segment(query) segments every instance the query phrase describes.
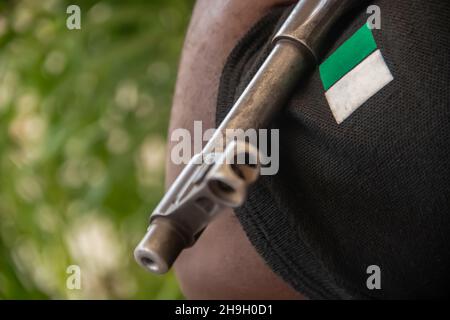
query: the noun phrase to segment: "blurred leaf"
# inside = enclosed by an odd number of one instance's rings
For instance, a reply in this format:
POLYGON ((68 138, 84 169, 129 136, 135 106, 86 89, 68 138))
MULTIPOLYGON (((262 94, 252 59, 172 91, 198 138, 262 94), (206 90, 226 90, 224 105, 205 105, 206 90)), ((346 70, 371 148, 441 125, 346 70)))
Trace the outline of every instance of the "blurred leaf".
POLYGON ((163 195, 165 139, 177 66, 185 32, 194 0, 76 1, 82 12, 82 30, 66 29, 66 7, 74 1, 54 0, 24 0, 20 1, 1 1, 0 7, 0 299, 77 298, 175 299, 182 298, 173 273, 163 277, 152 276, 137 266, 132 257, 134 247, 146 228, 149 213, 163 195), (71 264, 80 265, 82 273, 82 290, 68 290, 66 286, 66 268, 71 264))

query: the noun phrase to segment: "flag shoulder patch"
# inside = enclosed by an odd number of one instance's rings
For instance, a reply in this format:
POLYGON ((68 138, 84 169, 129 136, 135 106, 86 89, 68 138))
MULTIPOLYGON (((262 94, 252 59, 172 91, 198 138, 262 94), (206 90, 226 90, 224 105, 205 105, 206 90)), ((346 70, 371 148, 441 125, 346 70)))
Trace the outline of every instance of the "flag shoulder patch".
POLYGON ((325 95, 331 110, 338 124, 342 123, 346 119, 358 108, 394 79, 383 57, 381 52, 378 48, 370 28, 366 24, 342 45, 327 59, 320 65, 319 70, 320 75, 325 92, 325 95))

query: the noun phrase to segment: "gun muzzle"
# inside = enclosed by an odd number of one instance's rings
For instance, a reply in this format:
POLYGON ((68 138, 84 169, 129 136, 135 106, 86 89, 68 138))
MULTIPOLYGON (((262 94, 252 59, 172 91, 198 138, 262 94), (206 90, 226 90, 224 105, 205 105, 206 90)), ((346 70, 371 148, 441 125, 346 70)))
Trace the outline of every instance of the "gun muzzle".
MULTIPOLYGON (((140 265, 153 273, 166 273, 183 249, 192 245, 216 214, 226 207, 239 207, 245 201, 249 185, 256 180, 259 174, 259 163, 229 164, 223 161, 234 149, 234 145, 227 143, 222 160, 210 164, 192 159, 172 185, 152 215, 147 233, 135 250, 135 257, 140 265)), ((300 0, 274 38, 272 51, 221 124, 198 158, 208 157, 212 155, 219 140, 224 141, 226 129, 263 129, 283 107, 299 81, 318 62, 322 47, 331 27, 358 0, 300 0)), ((256 148, 240 140, 237 145, 244 145, 244 149, 231 156, 244 152, 246 159, 259 159, 259 154, 256 148)))
POLYGON ((248 186, 259 177, 259 154, 257 149, 248 143, 244 142, 233 142, 228 144, 225 152, 204 163, 200 163, 198 157, 194 157, 172 186, 152 215, 149 227, 146 234, 135 250, 135 258, 141 266, 154 273, 166 273, 182 250, 192 245, 217 212, 226 207, 237 207, 243 204, 246 197, 248 186))
POLYGON ((137 247, 134 253, 136 261, 147 270, 159 274, 166 273, 170 268, 182 250, 186 248, 188 244, 182 234, 177 229, 171 221, 163 218, 159 218, 154 220, 150 225, 145 236, 137 247))

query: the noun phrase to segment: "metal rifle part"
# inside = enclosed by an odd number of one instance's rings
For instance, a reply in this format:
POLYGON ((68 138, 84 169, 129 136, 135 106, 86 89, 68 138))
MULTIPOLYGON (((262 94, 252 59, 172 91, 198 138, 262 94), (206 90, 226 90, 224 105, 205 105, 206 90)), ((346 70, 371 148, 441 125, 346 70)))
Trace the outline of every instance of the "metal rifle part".
POLYGON ((200 154, 194 156, 169 189, 151 216, 149 227, 146 234, 134 251, 136 261, 149 271, 162 274, 168 271, 182 250, 193 245, 201 233, 216 214, 226 207, 240 207, 246 199, 248 186, 258 178, 260 170, 259 161, 260 157, 257 147, 240 140, 226 141, 226 129, 256 129, 265 128, 286 102, 295 87, 310 68, 316 65, 320 56, 321 48, 330 29, 349 7, 355 4, 358 0, 300 0, 273 39, 273 49, 249 84, 200 154), (221 142, 225 143, 225 151, 219 155, 213 153, 221 142), (226 160, 238 158, 243 155, 248 160, 242 164, 226 160))

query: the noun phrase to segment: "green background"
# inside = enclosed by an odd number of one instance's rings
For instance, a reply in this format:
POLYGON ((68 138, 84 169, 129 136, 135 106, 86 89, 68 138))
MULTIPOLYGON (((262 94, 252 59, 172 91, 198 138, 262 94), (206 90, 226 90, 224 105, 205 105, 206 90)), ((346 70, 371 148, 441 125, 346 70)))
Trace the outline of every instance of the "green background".
POLYGON ((194 1, 179 0, 105 1, 23 0, 25 1, 0 1, 0 298, 36 299, 41 298, 60 299, 73 298, 176 299, 182 297, 173 274, 162 276, 151 275, 136 265, 132 256, 133 249, 146 230, 149 214, 163 194, 165 143, 171 100, 182 43, 194 1), (68 4, 78 4, 81 9, 81 30, 68 30, 66 26, 68 4), (66 270, 71 264, 81 267, 82 290, 69 290, 66 285, 68 275, 66 270))

